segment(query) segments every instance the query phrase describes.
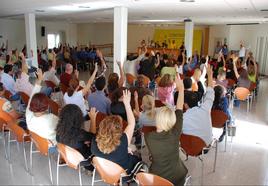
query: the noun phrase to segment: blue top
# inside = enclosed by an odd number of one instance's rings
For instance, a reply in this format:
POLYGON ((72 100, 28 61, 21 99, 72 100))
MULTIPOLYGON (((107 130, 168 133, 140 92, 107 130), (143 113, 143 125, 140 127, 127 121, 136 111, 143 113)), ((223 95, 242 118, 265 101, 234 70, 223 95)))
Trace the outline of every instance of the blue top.
POLYGON ((95 107, 97 111, 107 114, 110 114, 111 113, 110 108, 111 101, 106 97, 104 92, 102 91, 98 91, 97 89, 97 91, 93 93, 88 96, 88 100, 89 110, 91 107, 95 107))

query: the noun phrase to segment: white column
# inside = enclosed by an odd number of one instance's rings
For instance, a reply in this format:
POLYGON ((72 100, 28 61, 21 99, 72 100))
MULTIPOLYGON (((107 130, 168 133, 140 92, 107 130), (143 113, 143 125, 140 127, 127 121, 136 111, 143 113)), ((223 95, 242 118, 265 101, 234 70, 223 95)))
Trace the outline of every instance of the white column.
POLYGON ((32 57, 31 50, 33 51, 33 57, 32 64, 29 64, 36 67, 38 67, 37 54, 37 50, 36 35, 36 31, 35 14, 33 13, 27 13, 24 15, 25 19, 25 25, 26 39, 27 53, 27 57, 30 58, 32 57))
POLYGON ((113 71, 119 74, 119 69, 117 63, 116 65, 116 61, 120 61, 122 65, 126 59, 127 53, 127 34, 128 14, 128 9, 125 7, 115 7, 114 10, 114 39, 113 64, 113 71))
POLYGON ((186 20, 184 21, 185 23, 185 40, 184 38, 185 42, 184 40, 186 50, 187 52, 187 57, 193 56, 192 55, 193 40, 194 24, 191 20, 186 20))

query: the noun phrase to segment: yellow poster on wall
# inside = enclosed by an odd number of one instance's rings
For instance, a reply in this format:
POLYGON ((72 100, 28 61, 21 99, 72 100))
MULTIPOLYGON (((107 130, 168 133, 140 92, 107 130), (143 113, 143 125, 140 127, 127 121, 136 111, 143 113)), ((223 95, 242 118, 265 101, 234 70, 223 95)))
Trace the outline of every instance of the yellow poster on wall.
MULTIPOLYGON (((183 29, 155 29, 154 34, 154 42, 158 43, 161 47, 162 45, 162 43, 166 43, 168 47, 168 48, 173 49, 179 49, 179 48, 184 41, 185 30, 183 29)), ((194 30, 193 43, 193 51, 197 50, 200 55, 202 44, 202 30, 194 30)))

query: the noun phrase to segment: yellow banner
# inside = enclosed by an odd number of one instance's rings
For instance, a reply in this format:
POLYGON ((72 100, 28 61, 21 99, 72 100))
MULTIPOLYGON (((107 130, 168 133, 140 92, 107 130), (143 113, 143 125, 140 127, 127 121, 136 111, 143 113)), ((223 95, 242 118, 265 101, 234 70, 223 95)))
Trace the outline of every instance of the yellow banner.
MULTIPOLYGON (((165 42, 170 49, 179 49, 179 48, 184 40, 185 30, 183 29, 155 29, 154 34, 154 42, 158 42, 158 45, 159 43, 161 47, 163 42, 165 42)), ((202 44, 202 35, 203 31, 201 30, 194 30, 193 45, 193 51, 197 50, 200 55, 202 44)))

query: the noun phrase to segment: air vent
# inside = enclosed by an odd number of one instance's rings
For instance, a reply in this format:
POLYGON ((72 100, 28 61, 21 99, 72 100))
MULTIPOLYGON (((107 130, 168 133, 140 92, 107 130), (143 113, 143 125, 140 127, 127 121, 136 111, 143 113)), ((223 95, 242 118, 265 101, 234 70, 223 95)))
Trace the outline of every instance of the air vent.
POLYGON ((37 9, 36 8, 35 12, 40 13, 46 12, 44 11, 46 10, 37 9))
POLYGON ((263 12, 268 11, 268 9, 261 9, 262 10, 259 10, 263 12))
POLYGON ((261 23, 234 23, 230 24, 225 24, 229 26, 230 25, 257 25, 261 23))
POLYGON ((91 7, 87 6, 78 6, 78 8, 85 9, 89 9, 91 7))

